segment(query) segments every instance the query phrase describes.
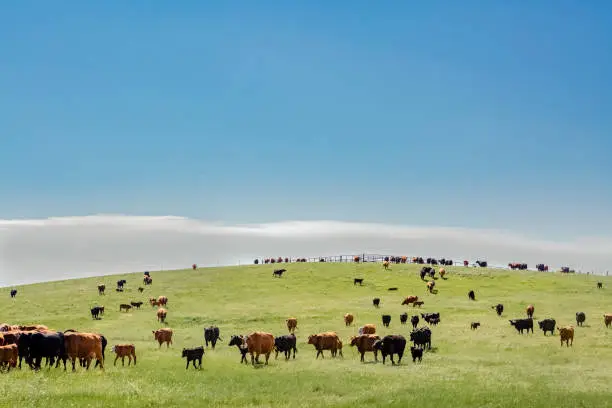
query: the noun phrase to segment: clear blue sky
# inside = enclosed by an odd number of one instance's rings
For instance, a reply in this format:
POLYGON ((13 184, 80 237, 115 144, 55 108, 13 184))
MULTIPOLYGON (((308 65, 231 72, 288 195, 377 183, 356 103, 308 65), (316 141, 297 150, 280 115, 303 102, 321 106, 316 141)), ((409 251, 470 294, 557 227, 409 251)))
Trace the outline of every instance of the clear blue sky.
POLYGON ((612 224, 612 3, 603 1, 480 1, 296 2, 26 1, 3 4, 0 31, 0 219, 114 213, 146 215, 177 215, 232 222, 260 222, 291 219, 328 219, 529 230, 547 232, 607 234, 612 224))

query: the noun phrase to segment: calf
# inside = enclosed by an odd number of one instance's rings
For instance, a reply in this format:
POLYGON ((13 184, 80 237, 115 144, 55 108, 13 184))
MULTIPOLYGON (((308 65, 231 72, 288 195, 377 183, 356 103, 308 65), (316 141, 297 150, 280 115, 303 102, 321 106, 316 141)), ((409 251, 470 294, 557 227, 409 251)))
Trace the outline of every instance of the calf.
POLYGON ((413 364, 418 358, 419 362, 422 362, 423 350, 422 348, 418 348, 413 346, 411 346, 410 351, 411 349, 411 353, 413 364))
POLYGON ((273 272, 273 277, 278 277, 280 278, 285 271, 286 273, 286 269, 275 269, 273 272))
POLYGON ((528 318, 533 318, 534 311, 534 307, 533 305, 529 305, 526 309, 526 313, 528 318))
POLYGON ((294 332, 297 326, 297 319, 292 317, 293 318, 290 318, 286 319, 286 324, 289 332, 292 333, 294 332))
POLYGON ((233 335, 230 340, 230 341, 227 346, 236 346, 241 354, 241 363, 243 362, 248 365, 247 357, 246 356, 248 352, 248 348, 246 345, 245 340, 243 336, 233 335))
POLYGON ((609 328, 612 323, 612 314, 604 314, 604 322, 606 327, 609 328))
POLYGON ((408 314, 406 313, 404 313, 400 315, 400 322, 403 326, 404 325, 406 324, 408 319, 408 314))
POLYGON ((584 322, 586 319, 585 313, 583 312, 577 312, 576 315, 576 321, 578 326, 582 326, 584 322))
POLYGON ((472 322, 471 324, 471 328, 472 330, 476 330, 480 325, 480 323, 478 322, 472 322))
POLYGON ((515 327, 517 331, 521 334, 523 334, 524 329, 528 333, 530 329, 533 334, 533 319, 529 318, 525 319, 521 319, 509 320, 510 324, 515 327))
POLYGON ((412 295, 407 297, 403 300, 402 305, 408 305, 411 303, 417 302, 418 300, 418 296, 412 295))
POLYGON ((553 319, 545 319, 538 322, 539 329, 540 328, 544 333, 545 336, 548 330, 549 331, 551 332, 551 336, 552 334, 553 336, 556 323, 557 322, 553 319))
POLYGON ((136 359, 135 346, 132 344, 120 344, 112 347, 112 352, 116 353, 116 357, 114 361, 114 365, 116 366, 117 361, 120 357, 124 367, 124 364, 125 357, 128 357, 128 367, 131 363, 133 357, 134 365, 136 365, 136 359))
POLYGON ((166 309, 162 308, 159 308, 156 314, 159 322, 164 323, 167 315, 167 313, 166 309))
POLYGON ((411 317, 411 323, 413 327, 413 329, 416 329, 419 322, 419 317, 416 315, 415 315, 411 317))
POLYGON ((17 294, 17 290, 15 289, 14 289, 10 291, 10 296, 11 298, 15 298, 16 294, 17 294))
POLYGON ((490 308, 495 309, 498 316, 501 316, 503 312, 504 308, 504 307, 502 304, 498 304, 490 308))
POLYGON ((207 348, 208 346, 209 341, 211 343, 211 347, 214 351, 216 344, 217 340, 222 340, 220 337, 220 332, 218 327, 214 326, 210 326, 206 328, 204 328, 204 334, 205 344, 207 348))
POLYGON ((204 346, 189 349, 183 348, 182 353, 182 358, 187 358, 186 369, 187 371, 190 362, 192 362, 194 369, 199 368, 201 369, 202 363, 202 358, 204 354, 204 346), (196 360, 199 364, 199 367, 196 367, 196 360))
POLYGON ((11 367, 16 367, 19 353, 18 352, 18 347, 14 344, 0 346, 0 366, 6 366, 8 367, 7 371, 10 371, 11 367))
POLYGON ((128 304, 120 304, 120 312, 124 310, 127 312, 132 308, 132 306, 128 304))
POLYGON ((131 306, 136 307, 134 308, 140 309, 140 307, 143 303, 142 301, 136 302, 132 302, 134 301, 130 302, 131 306))
POLYGON ((293 357, 295 360, 295 353, 297 352, 296 343, 296 338, 294 334, 286 335, 275 337, 275 360, 278 356, 279 351, 285 353, 285 359, 289 361, 292 349, 293 351, 293 357))
POLYGON ((406 340, 403 336, 399 335, 387 335, 381 340, 374 341, 373 348, 381 352, 383 360, 383 364, 385 364, 385 360, 388 354, 393 365, 395 365, 393 358, 393 353, 398 355, 398 364, 400 364, 402 359, 406 344, 406 340))
POLYGON ((362 285, 364 279, 362 278, 354 278, 354 285, 358 284, 362 285))
POLYGON ((344 315, 345 326, 350 326, 352 323, 354 319, 354 316, 352 314, 348 313, 344 315))
POLYGON ((388 327, 390 327, 389 326, 391 319, 391 315, 382 315, 382 322, 383 326, 388 327))
POLYGON ((560 338, 561 346, 562 346, 564 341, 566 342, 566 346, 569 347, 570 343, 573 347, 574 329, 572 326, 568 326, 561 328, 557 328, 560 334, 560 338))
POLYGON ((378 308, 380 303, 380 298, 374 298, 373 301, 373 305, 378 308))
POLYGON ((473 301, 475 301, 475 294, 473 290, 470 290, 468 294, 468 298, 473 301))

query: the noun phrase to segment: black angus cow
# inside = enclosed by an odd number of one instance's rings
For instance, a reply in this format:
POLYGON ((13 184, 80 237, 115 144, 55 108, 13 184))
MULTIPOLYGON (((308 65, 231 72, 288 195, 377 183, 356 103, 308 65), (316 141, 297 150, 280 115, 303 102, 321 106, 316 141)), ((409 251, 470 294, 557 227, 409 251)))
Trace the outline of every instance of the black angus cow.
POLYGON ((99 284, 97 288, 98 288, 99 295, 103 295, 105 291, 105 285, 103 284, 99 284))
POLYGON ((601 289, 603 287, 603 283, 601 282, 597 282, 597 288, 601 289))
POLYGON ((423 354, 423 349, 412 346, 411 347, 411 354, 413 362, 413 363, 416 362, 417 358, 421 363, 423 354))
POLYGON ((487 261, 478 261, 480 260, 476 261, 476 264, 478 264, 478 266, 483 267, 487 267, 488 264, 487 261))
POLYGON ((293 350, 293 357, 295 360, 295 353, 297 352, 296 343, 296 336, 293 334, 289 334, 275 337, 275 360, 278 356, 278 352, 283 352, 286 360, 290 360, 289 359, 291 355, 291 351, 293 350))
POLYGON ((16 294, 17 294, 17 290, 15 289, 14 289, 10 291, 10 296, 11 298, 15 298, 16 294))
POLYGON ((187 370, 191 361, 194 368, 201 368, 202 364, 202 358, 204 354, 204 346, 189 349, 183 348, 182 353, 182 358, 187 358, 186 369, 187 370), (198 362, 199 367, 196 366, 196 361, 198 362))
POLYGON ((471 329, 474 330, 475 330, 480 326, 480 322, 472 322, 471 325, 471 329))
POLYGON ((416 315, 415 315, 411 317, 411 323, 413 327, 413 329, 416 329, 419 322, 419 317, 416 315))
POLYGON ((99 315, 103 314, 103 308, 102 308, 98 306, 94 306, 90 311, 93 319, 99 319, 99 315))
POLYGON ((122 310, 129 311, 132 307, 132 306, 127 304, 120 304, 120 313, 122 310))
POLYGON ((205 344, 207 348, 208 346, 209 341, 211 344, 212 349, 214 350, 216 345, 217 340, 221 340, 219 328, 215 326, 210 326, 206 328, 204 328, 204 334, 205 344))
POLYGON ((402 325, 406 324, 408 319, 408 314, 406 313, 404 313, 400 315, 400 322, 402 325))
POLYGON ((123 289, 124 284, 126 284, 126 280, 124 279, 117 281, 117 288, 119 288, 123 289))
POLYGON ((435 321, 437 319, 436 325, 439 321, 440 317, 440 313, 438 312, 434 313, 421 313, 422 319, 429 323, 430 323, 433 321, 435 321))
POLYGON ((504 308, 504 307, 502 304, 498 304, 490 308, 495 309, 498 316, 501 316, 503 312, 504 308))
POLYGON ((130 305, 138 309, 140 309, 140 307, 143 303, 142 301, 136 302, 132 302, 134 301, 130 302, 130 305))
POLYGON ((391 315, 382 315, 382 322, 383 326, 388 327, 390 327, 389 326, 391 319, 391 315))
POLYGON ((423 348, 426 346, 431 350, 431 330, 426 326, 417 329, 412 331, 410 335, 410 339, 414 344, 416 346, 423 348))
POLYGON ((396 287, 390 287, 389 286, 388 291, 396 291, 399 289, 396 287))
POLYGON ((138 290, 141 294, 144 290, 144 288, 142 287, 138 287, 138 290))
POLYGON ((274 277, 278 276, 280 278, 285 271, 286 273, 286 269, 275 269, 273 272, 273 277, 274 277))
POLYGON ((361 286, 362 284, 364 279, 362 278, 354 278, 354 284, 355 286, 358 282, 361 286))
POLYGON ((473 290, 470 290, 468 294, 468 298, 473 301, 475 300, 475 294, 473 290))
POLYGON ((374 298, 373 300, 373 304, 375 307, 379 307, 380 302, 380 298, 374 298))
POLYGON ((433 269, 432 267, 428 266, 423 266, 420 272, 420 278, 425 281, 425 277, 429 274, 430 274, 433 269))
POLYGON ((554 331, 556 323, 555 319, 545 319, 537 322, 540 329, 544 332, 544 335, 546 335, 546 332, 549 331, 551 332, 551 335, 554 335, 554 331))
POLYGON ((41 369, 42 358, 47 358, 52 366, 57 358, 57 367, 59 364, 59 360, 65 357, 64 335, 62 332, 46 333, 34 332, 36 333, 22 333, 19 338, 18 343, 19 355, 24 357, 32 369, 41 369))
POLYGON ((438 317, 430 317, 429 320, 427 320, 428 323, 432 325, 437 326, 438 323, 440 323, 440 318, 438 317))
POLYGON ((385 365, 385 360, 388 354, 393 365, 395 365, 393 358, 393 354, 398 354, 398 360, 397 364, 399 365, 403 356, 406 344, 406 340, 403 336, 399 335, 387 335, 383 339, 374 341, 373 348, 376 350, 381 351, 383 362, 385 365))
POLYGON ((586 319, 586 316, 584 312, 577 312, 576 315, 576 321, 578 326, 582 326, 586 319))
POLYGON ((517 331, 521 334, 523 334, 524 329, 528 333, 530 329, 533 334, 533 319, 531 318, 527 318, 525 319, 521 319, 509 320, 510 324, 515 327, 517 331))
POLYGON ((236 346, 241 354, 241 363, 243 362, 248 365, 247 357, 246 356, 248 352, 248 349, 245 343, 243 336, 233 335, 232 335, 228 344, 228 346, 236 346))

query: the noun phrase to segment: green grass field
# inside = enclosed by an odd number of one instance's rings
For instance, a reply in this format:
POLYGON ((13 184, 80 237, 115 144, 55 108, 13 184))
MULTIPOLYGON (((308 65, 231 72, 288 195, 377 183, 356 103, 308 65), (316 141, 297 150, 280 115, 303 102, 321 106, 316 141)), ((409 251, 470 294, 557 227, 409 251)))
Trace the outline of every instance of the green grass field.
POLYGON ((612 329, 605 329, 602 314, 612 312, 612 281, 601 277, 449 267, 448 280, 437 279, 438 294, 428 294, 418 275, 418 265, 394 265, 386 272, 380 264, 337 264, 303 263, 286 265, 288 272, 280 279, 272 278, 272 265, 215 268, 152 273, 153 282, 141 295, 136 288, 143 285, 140 273, 21 286, 16 299, 10 299, 8 287, 0 290, 0 322, 15 324, 41 323, 58 330, 72 329, 103 333, 108 339, 105 371, 53 369, 34 372, 27 368, 0 374, 0 407, 77 407, 176 406, 351 407, 355 405, 409 407, 612 407, 612 329), (421 364, 411 362, 409 349, 400 366, 373 364, 373 353, 366 353, 366 363, 360 363, 357 351, 346 344, 361 324, 376 323, 379 334, 402 334, 409 340, 410 325, 400 326, 399 315, 403 312, 441 312, 441 323, 432 329, 432 350, 425 353, 421 364), (281 355, 267 366, 244 365, 236 348, 227 346, 230 335, 262 330, 278 335, 286 334, 285 318, 292 316, 298 318, 298 351, 296 359, 286 362, 281 355), (524 317, 527 304, 535 304, 535 318, 554 317, 559 325, 575 324, 575 312, 584 311, 588 317, 584 327, 577 327, 573 348, 561 347, 558 334, 545 337, 536 326, 534 335, 519 335, 507 319, 524 317), (169 297, 167 326, 174 330, 174 346, 158 348, 151 331, 162 326, 148 303, 129 313, 119 312, 119 304, 163 295, 169 297), (185 369, 185 360, 180 357, 182 348, 203 345, 203 328, 210 324, 219 325, 223 339, 214 351, 207 349, 201 370, 185 369), (315 359, 315 349, 306 343, 309 334, 330 330, 336 331, 344 341, 344 358, 315 359), (113 367, 112 344, 135 343, 139 362, 136 367, 113 367), (404 297, 415 293, 426 302, 421 309, 400 305, 404 297), (88 310, 97 304, 107 307, 103 320, 93 321, 88 310), (345 327, 342 316, 349 311, 355 315, 354 327, 345 327), (127 278, 126 292, 114 292, 116 280, 127 278), (382 313, 393 315, 389 329, 381 326, 382 313), (501 318, 490 307, 499 302, 506 306, 501 318), (96 285, 103 282, 107 285, 106 296, 98 296, 96 285), (365 277, 363 287, 353 286, 352 277, 365 277), (381 297, 381 309, 372 307, 372 297, 381 297), (477 331, 469 330, 471 321, 480 321, 482 325, 477 331), (477 301, 470 301, 466 293, 474 288, 477 301), (604 289, 596 289, 597 280, 604 281, 604 289), (400 287, 397 292, 386 291, 389 286, 400 287))

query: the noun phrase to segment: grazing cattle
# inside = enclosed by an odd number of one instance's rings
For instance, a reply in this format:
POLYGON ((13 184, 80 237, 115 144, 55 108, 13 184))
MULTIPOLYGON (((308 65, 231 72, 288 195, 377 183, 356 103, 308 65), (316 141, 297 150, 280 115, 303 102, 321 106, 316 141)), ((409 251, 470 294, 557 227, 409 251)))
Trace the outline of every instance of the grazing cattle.
POLYGON ((163 308, 159 308, 156 313, 158 321, 159 321, 162 323, 164 323, 167 315, 167 310, 163 308))
POLYGON ((423 327, 413 330, 410 335, 410 339, 414 344, 414 346, 418 346, 423 349, 426 345, 428 349, 431 349, 431 330, 427 326, 423 326, 423 327))
POLYGON ((418 296, 417 296, 412 295, 407 297, 403 300, 402 305, 407 305, 414 302, 418 301, 418 296))
POLYGON ((539 329, 540 328, 544 333, 545 336, 548 330, 549 331, 551 332, 551 335, 554 335, 554 331, 556 323, 555 319, 545 319, 538 322, 539 329))
POLYGON ((428 323, 432 325, 437 326, 438 323, 440 323, 440 318, 438 317, 430 317, 427 321, 428 323))
POLYGON ((378 340, 374 342, 373 348, 381 352, 383 361, 383 364, 385 364, 385 360, 388 355, 390 358, 392 365, 396 365, 393 359, 393 353, 398 355, 398 364, 400 364, 402 359, 406 344, 406 340, 403 336, 399 335, 386 335, 382 340, 378 340))
POLYGON ((603 287, 603 283, 601 282, 597 282, 597 288, 601 289, 603 287))
POLYGON ((444 268, 440 268, 439 273, 440 276, 443 280, 445 277, 446 272, 444 268))
POLYGON ((128 304, 120 304, 120 312, 124 310, 127 312, 131 310, 132 306, 128 304))
POLYGON ((380 298, 375 298, 374 297, 373 302, 374 307, 377 307, 378 309, 380 302, 380 298))
POLYGON ((16 294, 17 294, 17 290, 15 289, 14 289, 10 291, 10 296, 11 298, 15 298, 16 294))
POLYGON ((186 358, 186 370, 188 369, 190 361, 192 362, 194 369, 199 368, 201 369, 202 363, 202 358, 204 354, 204 347, 200 346, 195 348, 183 348, 182 353, 182 358, 186 358), (196 367, 196 360, 198 363, 198 367, 196 367))
POLYGON ((135 366, 137 361, 136 357, 135 348, 134 344, 119 344, 113 346, 112 351, 117 355, 114 361, 114 365, 116 366, 117 360, 121 357, 122 365, 123 367, 125 364, 125 357, 128 357, 128 365, 129 367, 133 359, 135 366))
POLYGON ((233 335, 230 339, 228 346, 236 346, 241 354, 241 363, 243 362, 246 364, 248 364, 246 357, 248 350, 245 340, 243 336, 233 335))
POLYGON ((280 278, 285 271, 286 273, 286 269, 275 269, 273 272, 273 277, 278 277, 280 278))
POLYGON ((26 362, 34 369, 40 369, 42 360, 44 357, 53 364, 53 362, 56 358, 59 366, 59 359, 65 355, 65 345, 64 334, 61 332, 22 332, 17 341, 18 350, 21 356, 26 358, 26 362))
POLYGON ((259 357, 260 353, 265 355, 265 364, 268 364, 269 357, 274 348, 274 337, 271 333, 263 332, 253 332, 246 337, 246 343, 248 351, 251 356, 251 361, 253 366, 255 363, 255 359, 259 357))
POLYGON ((414 302, 413 303, 413 307, 419 306, 420 308, 424 303, 424 301, 416 301, 414 302))
POLYGON ((121 288, 122 289, 124 285, 125 283, 126 285, 126 280, 124 279, 117 281, 117 288, 121 288))
POLYGON ((475 330, 480 326, 480 322, 472 322, 471 325, 471 329, 474 330, 475 330))
POLYGON ((528 333, 530 329, 533 334, 533 319, 531 318, 527 318, 525 319, 521 319, 509 320, 510 324, 515 327, 517 331, 521 334, 523 334, 524 329, 528 333))
POLYGON ((562 328, 557 328, 560 334, 560 338, 561 346, 562 346, 564 341, 566 342, 566 346, 569 347, 571 344, 573 347, 574 332, 574 328, 571 326, 567 326, 562 328))
POLYGON ((361 285, 362 285, 364 279, 362 278, 354 278, 354 285, 358 284, 357 283, 361 285))
POLYGON ((103 308, 99 307, 100 306, 96 306, 92 308, 91 309, 90 311, 93 319, 99 319, 99 315, 103 313, 103 308))
POLYGON ((68 332, 63 334, 66 354, 66 357, 71 359, 73 371, 75 370, 75 365, 77 360, 85 359, 85 368, 88 369, 93 358, 96 358, 102 370, 104 369, 103 362, 104 362, 103 347, 103 336, 92 333, 86 333, 68 332))
POLYGON ((391 315, 382 315, 382 322, 383 326, 388 327, 390 327, 389 326, 391 319, 391 315))
POLYGON ((17 361, 19 354, 17 345, 13 344, 8 345, 0 346, 0 366, 7 366, 7 371, 10 371, 11 367, 17 367, 17 361))
POLYGON ((320 354, 322 358, 324 358, 323 353, 324 350, 329 350, 333 358, 337 354, 338 348, 342 344, 336 332, 325 332, 323 333, 316 334, 308 336, 308 343, 313 345, 317 351, 316 360, 320 354))
POLYGON ((141 294, 144 290, 144 288, 142 287, 138 287, 138 290, 141 294))
POLYGON ((159 304, 156 298, 150 297, 149 300, 149 302, 152 307, 159 306, 159 304))
POLYGON ((584 312, 577 312, 576 315, 576 321, 578 326, 582 326, 586 319, 586 316, 584 312))
POLYGON ((433 269, 432 267, 428 266, 423 266, 420 272, 420 277, 423 281, 427 275, 430 274, 433 269))
POLYGON ((344 318, 345 326, 350 326, 352 323, 354 319, 354 317, 352 314, 348 313, 344 315, 344 318))
POLYGON ((424 349, 412 346, 411 345, 410 351, 411 349, 411 354, 413 363, 415 363, 418 358, 419 362, 422 362, 423 350, 424 349))
POLYGON ((610 327, 610 326, 612 323, 612 314, 604 314, 604 322, 606 327, 610 327))
POLYGON ((383 264, 384 269, 387 270, 389 267, 389 261, 384 261, 383 264))
POLYGON ((168 299, 166 296, 159 296, 157 300, 157 304, 158 306, 162 306, 167 307, 168 299))
POLYGON ((155 340, 158 341, 160 349, 164 341, 167 345, 167 348, 169 348, 169 345, 173 343, 172 340, 173 333, 172 329, 167 328, 164 328, 153 331, 152 331, 155 340))
POLYGON ((440 313, 436 312, 437 313, 424 313, 426 314, 421 313, 422 319, 431 324, 432 322, 436 321, 436 325, 439 321, 440 317, 440 313), (437 322, 436 320, 437 318, 437 322))
POLYGON ((528 318, 533 318, 534 311, 534 307, 533 305, 529 305, 526 309, 526 313, 528 318))
POLYGON ((504 308, 504 307, 502 304, 498 304, 490 308, 495 309, 498 316, 501 316, 503 312, 504 308))
POLYGON ((431 281, 427 282, 427 288, 430 293, 434 293, 433 292, 435 285, 435 281, 431 281))
POLYGON ((150 276, 146 275, 143 277, 143 281, 144 285, 151 285, 152 283, 152 278, 150 276))
POLYGON ((131 301, 133 302, 130 302, 130 305, 138 309, 140 309, 140 306, 144 303, 141 301, 135 302, 131 301))
POLYGON ((377 335, 371 334, 363 334, 363 335, 351 337, 350 347, 356 346, 358 350, 361 355, 361 362, 364 362, 364 356, 365 352, 373 352, 375 361, 377 361, 377 356, 378 350, 373 347, 374 343, 381 338, 377 335))
POLYGON ((419 317, 416 315, 415 315, 411 317, 411 322, 413 329, 416 329, 419 322, 419 317))
POLYGON ((220 332, 218 327, 214 326, 210 326, 206 328, 204 328, 204 334, 205 344, 207 348, 208 346, 209 341, 211 343, 211 347, 214 351, 216 344, 217 340, 222 340, 220 337, 220 332))
POLYGON ((287 319, 286 320, 286 324, 289 332, 292 333, 294 332, 297 326, 297 319, 292 317, 287 319))
POLYGON ((408 319, 408 314, 406 313, 404 313, 400 315, 400 322, 403 326, 404 325, 406 324, 408 319))
POLYGON ((297 352, 296 343, 296 338, 294 334, 286 335, 275 337, 274 341, 275 351, 275 359, 277 359, 279 351, 285 353, 285 359, 289 361, 292 349, 293 351, 293 357, 295 360, 295 353, 297 352))
POLYGON ((358 329, 358 331, 359 335, 366 334, 375 334, 376 332, 376 326, 373 324, 366 324, 358 329))
POLYGON ((473 290, 470 290, 468 294, 468 298, 473 301, 475 301, 475 294, 473 290))

